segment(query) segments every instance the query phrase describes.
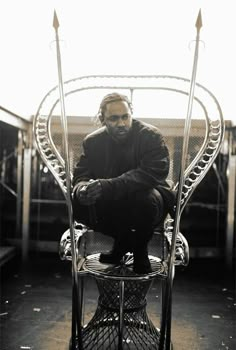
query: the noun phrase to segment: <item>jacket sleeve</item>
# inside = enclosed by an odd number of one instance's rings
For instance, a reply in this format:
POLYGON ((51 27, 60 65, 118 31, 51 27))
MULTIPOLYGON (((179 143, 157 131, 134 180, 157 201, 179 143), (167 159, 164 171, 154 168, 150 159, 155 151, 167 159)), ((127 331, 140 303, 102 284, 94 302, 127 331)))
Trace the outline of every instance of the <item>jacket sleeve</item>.
POLYGON ((163 186, 163 187, 167 186, 166 181, 169 170, 169 153, 164 141, 162 135, 156 132, 153 132, 142 139, 140 146, 140 158, 138 168, 130 170, 115 178, 105 179, 100 179, 102 187, 104 200, 115 199, 119 199, 124 198, 128 195, 137 191, 146 189, 157 188, 163 186))
POLYGON ((85 185, 87 185, 92 176, 91 175, 89 169, 88 163, 87 148, 86 142, 84 139, 82 147, 83 148, 81 156, 79 161, 76 165, 75 169, 74 169, 72 185, 73 187, 73 194, 79 189, 85 185))

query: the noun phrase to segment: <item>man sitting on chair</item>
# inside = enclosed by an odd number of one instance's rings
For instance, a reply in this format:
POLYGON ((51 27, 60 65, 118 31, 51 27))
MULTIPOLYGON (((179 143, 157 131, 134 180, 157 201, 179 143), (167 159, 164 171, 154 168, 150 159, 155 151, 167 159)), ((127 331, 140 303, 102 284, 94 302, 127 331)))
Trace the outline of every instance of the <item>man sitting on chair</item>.
POLYGON ((73 181, 73 204, 75 219, 89 226, 95 230, 114 237, 113 249, 107 253, 100 253, 99 262, 109 264, 118 264, 127 252, 133 252, 134 260, 133 271, 139 274, 151 273, 151 267, 148 255, 148 243, 152 236, 155 228, 163 222, 167 213, 173 210, 175 195, 166 179, 169 171, 169 153, 160 130, 153 126, 132 118, 132 105, 128 97, 119 93, 113 93, 104 97, 100 105, 98 116, 102 125, 99 129, 85 137, 83 144, 83 152, 78 163, 75 167, 73 181), (91 220, 91 215, 95 216, 97 220, 91 220))

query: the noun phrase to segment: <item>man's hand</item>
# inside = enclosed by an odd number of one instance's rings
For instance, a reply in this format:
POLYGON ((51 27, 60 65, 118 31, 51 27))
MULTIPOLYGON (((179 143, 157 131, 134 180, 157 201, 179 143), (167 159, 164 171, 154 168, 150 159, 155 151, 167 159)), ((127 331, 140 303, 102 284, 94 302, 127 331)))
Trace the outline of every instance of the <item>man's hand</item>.
POLYGON ((79 201, 82 205, 86 205, 88 206, 94 204, 95 204, 96 200, 101 197, 102 193, 102 189, 101 184, 99 180, 95 180, 91 179, 88 184, 88 185, 82 187, 78 192, 78 197, 79 201))

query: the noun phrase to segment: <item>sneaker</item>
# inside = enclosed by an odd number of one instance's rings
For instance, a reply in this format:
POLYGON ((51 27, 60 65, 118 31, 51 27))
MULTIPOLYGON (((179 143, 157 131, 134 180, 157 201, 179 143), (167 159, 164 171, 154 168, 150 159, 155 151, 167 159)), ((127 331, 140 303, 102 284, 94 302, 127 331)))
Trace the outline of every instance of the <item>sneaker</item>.
POLYGON ((100 263, 109 264, 119 264, 123 256, 123 255, 116 253, 115 254, 112 250, 111 252, 103 253, 101 253, 99 257, 99 261, 100 263))
POLYGON ((127 240, 127 235, 123 232, 116 238, 115 239, 111 251, 105 253, 101 253, 99 258, 99 262, 106 264, 118 264, 121 262, 122 258, 127 252, 131 251, 131 247, 130 246, 128 238, 127 240))
POLYGON ((134 262, 133 271, 138 274, 147 274, 152 272, 150 260, 149 260, 148 256, 138 257, 138 260, 134 255, 134 262))

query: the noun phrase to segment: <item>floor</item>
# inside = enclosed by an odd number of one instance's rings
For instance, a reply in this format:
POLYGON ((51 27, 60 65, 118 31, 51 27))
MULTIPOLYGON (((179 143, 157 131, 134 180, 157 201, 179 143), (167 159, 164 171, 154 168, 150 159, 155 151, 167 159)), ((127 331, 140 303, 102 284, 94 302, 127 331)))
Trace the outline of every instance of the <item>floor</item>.
MULTIPOLYGON (((17 257, 5 264, 1 269, 0 346, 1 350, 31 349, 36 350, 68 350, 71 328, 71 263, 60 261, 57 254, 34 253, 26 266, 22 265, 17 257)), ((235 286, 233 279, 233 273, 225 273, 222 267, 222 262, 212 260, 190 260, 190 264, 186 269, 177 268, 174 286, 173 304, 172 339, 174 350, 231 350, 236 349, 236 324, 235 313, 236 309, 235 286)), ((148 304, 147 308, 149 316, 158 327, 160 302, 159 283, 154 282, 148 296, 148 304)), ((93 281, 89 278, 85 285, 86 294, 85 323, 90 319, 96 307, 97 291, 93 281)))

